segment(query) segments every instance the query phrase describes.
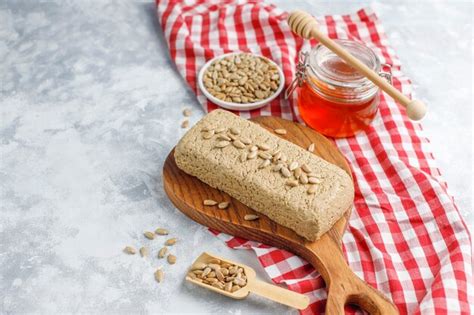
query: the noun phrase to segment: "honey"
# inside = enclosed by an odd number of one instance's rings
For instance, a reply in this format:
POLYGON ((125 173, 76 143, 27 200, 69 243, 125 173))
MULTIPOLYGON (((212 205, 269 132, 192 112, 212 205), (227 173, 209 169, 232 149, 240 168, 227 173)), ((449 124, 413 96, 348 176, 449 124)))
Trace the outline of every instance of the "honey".
MULTIPOLYGON (((379 88, 356 70, 322 45, 317 45, 307 56, 305 73, 298 92, 298 108, 301 116, 305 123, 322 134, 333 137, 349 137, 368 128, 377 113, 379 102, 379 88)), ((380 72, 380 62, 376 55, 366 46, 358 42, 345 40, 336 41, 375 72, 380 72)))

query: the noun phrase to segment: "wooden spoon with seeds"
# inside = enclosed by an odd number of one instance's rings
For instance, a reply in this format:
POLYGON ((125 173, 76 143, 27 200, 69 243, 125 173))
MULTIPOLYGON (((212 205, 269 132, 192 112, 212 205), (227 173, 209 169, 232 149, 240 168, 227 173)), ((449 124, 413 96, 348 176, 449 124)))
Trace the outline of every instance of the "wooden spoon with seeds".
POLYGON ((288 290, 281 287, 264 282, 257 279, 255 271, 251 267, 238 263, 204 252, 196 259, 190 269, 190 272, 197 264, 207 264, 213 259, 218 259, 223 262, 233 265, 236 265, 243 269, 246 276, 246 284, 238 290, 234 292, 229 292, 216 286, 209 285, 189 276, 186 276, 186 280, 200 286, 226 296, 236 299, 245 299, 251 292, 282 304, 302 310, 308 307, 309 303, 309 298, 305 295, 288 290))

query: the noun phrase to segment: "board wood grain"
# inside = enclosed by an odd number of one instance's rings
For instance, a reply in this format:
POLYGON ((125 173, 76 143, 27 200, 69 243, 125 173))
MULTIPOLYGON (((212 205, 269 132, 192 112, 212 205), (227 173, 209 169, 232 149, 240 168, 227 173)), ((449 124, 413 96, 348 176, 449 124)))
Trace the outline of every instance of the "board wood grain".
MULTIPOLYGON (((175 162, 173 149, 166 159, 163 170, 164 188, 169 198, 177 208, 193 220, 211 228, 236 236, 260 242, 287 250, 296 254, 305 259, 319 271, 325 281, 328 291, 328 298, 326 306, 326 314, 344 314, 344 306, 349 303, 357 305, 371 314, 398 314, 396 307, 380 292, 371 287, 352 272, 346 262, 341 249, 341 240, 352 210, 348 208, 343 217, 326 233, 319 240, 312 242, 308 241, 289 229, 274 222, 265 216, 256 212, 225 193, 213 188, 202 182, 197 178, 187 174, 178 168, 175 162), (206 199, 230 202, 230 206, 223 211, 216 206, 204 206, 202 201, 206 199), (261 218, 252 222, 244 220, 245 214, 258 214, 261 218)), ((352 176, 349 165, 344 157, 330 140, 306 126, 276 117, 256 117, 252 121, 271 131, 280 128, 287 129, 287 135, 277 135, 306 149, 312 143, 316 144, 314 153, 327 161, 340 167, 352 176)))

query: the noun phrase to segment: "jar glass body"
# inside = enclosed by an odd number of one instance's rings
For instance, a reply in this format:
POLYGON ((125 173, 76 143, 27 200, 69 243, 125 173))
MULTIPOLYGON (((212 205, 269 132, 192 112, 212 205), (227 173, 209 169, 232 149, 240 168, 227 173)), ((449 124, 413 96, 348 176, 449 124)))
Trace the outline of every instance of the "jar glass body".
MULTIPOLYGON (((310 51, 304 82, 298 92, 298 106, 301 117, 310 126, 322 134, 333 137, 348 137, 368 128, 377 112, 380 98, 380 92, 378 87, 352 67, 322 45, 318 45, 310 51)), ((346 40, 337 40, 337 42, 363 63, 376 72, 380 72, 380 61, 370 48, 358 42, 346 40)))

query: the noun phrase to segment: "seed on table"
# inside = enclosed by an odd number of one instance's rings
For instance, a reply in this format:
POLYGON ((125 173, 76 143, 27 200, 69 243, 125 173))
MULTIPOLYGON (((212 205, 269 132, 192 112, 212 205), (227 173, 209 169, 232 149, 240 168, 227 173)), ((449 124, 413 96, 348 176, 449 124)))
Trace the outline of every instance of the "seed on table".
POLYGON ((191 112, 192 113, 190 109, 189 108, 185 108, 183 111, 183 116, 187 117, 191 116, 191 112))
POLYGON ((136 253, 136 252, 135 248, 134 248, 130 246, 126 246, 124 249, 124 252, 131 255, 135 255, 136 253))
POLYGON ((188 128, 189 124, 189 120, 184 120, 181 124, 181 128, 186 129, 184 128, 188 128))
POLYGON ((222 202, 218 204, 218 208, 220 209, 224 209, 228 208, 229 204, 229 202, 222 202))
POLYGON ((141 247, 139 250, 141 257, 147 257, 148 255, 148 249, 145 247, 141 247))
POLYGON ((168 235, 169 233, 167 229, 162 228, 158 228, 155 230, 155 234, 160 235, 168 235))
POLYGON ((168 248, 166 247, 164 247, 160 249, 158 253, 158 258, 164 258, 166 255, 168 251, 168 248))
POLYGON ((167 260, 169 264, 174 264, 176 263, 176 259, 177 259, 175 255, 170 254, 167 256, 167 260))
POLYGON ((244 220, 249 221, 251 221, 259 219, 259 216, 254 214, 248 214, 244 216, 244 220))
POLYGON ((177 241, 177 238, 172 238, 168 239, 165 243, 165 245, 170 246, 175 245, 177 241))
POLYGON ((313 144, 312 142, 308 147, 307 151, 312 152, 314 152, 315 146, 314 142, 313 144))
POLYGON ((155 238, 155 234, 152 232, 147 231, 143 233, 145 234, 144 235, 147 239, 152 240, 155 238))
POLYGON ((276 134, 283 135, 287 134, 287 131, 284 129, 275 129, 274 131, 276 134))
POLYGON ((161 283, 162 282, 164 277, 164 273, 162 269, 161 268, 157 270, 154 274, 155 278, 158 283, 161 283))
POLYGON ((207 199, 203 201, 203 205, 208 206, 213 206, 218 204, 218 202, 214 200, 208 199, 207 199))

